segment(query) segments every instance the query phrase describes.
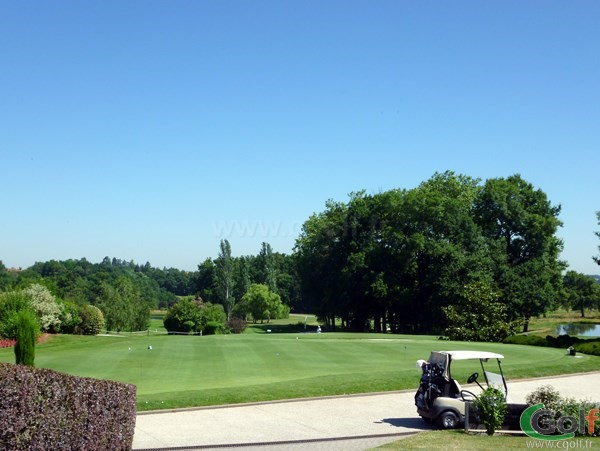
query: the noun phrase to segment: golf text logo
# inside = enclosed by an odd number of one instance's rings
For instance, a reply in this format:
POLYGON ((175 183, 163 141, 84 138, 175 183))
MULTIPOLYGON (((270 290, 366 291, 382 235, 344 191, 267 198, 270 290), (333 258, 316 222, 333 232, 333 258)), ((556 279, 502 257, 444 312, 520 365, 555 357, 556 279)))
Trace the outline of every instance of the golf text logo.
POLYGON ((590 409, 587 413, 582 410, 579 411, 578 418, 567 415, 555 419, 555 412, 545 408, 544 404, 536 404, 526 409, 522 414, 520 418, 520 426, 524 433, 533 438, 543 440, 562 440, 574 438, 576 431, 583 435, 587 433, 591 435, 594 433, 594 422, 599 419, 599 409, 590 409), (558 431, 559 435, 553 435, 557 433, 558 431))

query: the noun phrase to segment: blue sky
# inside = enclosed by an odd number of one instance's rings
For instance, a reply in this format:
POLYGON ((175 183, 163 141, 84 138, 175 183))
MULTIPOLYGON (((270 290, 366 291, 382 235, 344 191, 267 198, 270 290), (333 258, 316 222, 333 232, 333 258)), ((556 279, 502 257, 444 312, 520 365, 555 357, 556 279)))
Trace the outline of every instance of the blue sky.
POLYGON ((207 257, 216 257, 220 238, 228 238, 234 255, 257 254, 262 241, 270 242, 276 251, 291 252, 302 223, 314 212, 323 211, 326 199, 346 200, 349 192, 364 189, 371 193, 394 188, 412 188, 438 172, 449 170, 483 179, 519 173, 562 208, 564 258, 574 270, 590 274, 600 272, 591 257, 598 254, 597 221, 600 156, 600 3, 593 1, 285 1, 224 0, 212 1, 2 1, 0 19, 0 163, 3 191, 0 257, 7 266, 28 267, 36 261, 85 257, 95 262, 106 256, 192 270, 207 257))

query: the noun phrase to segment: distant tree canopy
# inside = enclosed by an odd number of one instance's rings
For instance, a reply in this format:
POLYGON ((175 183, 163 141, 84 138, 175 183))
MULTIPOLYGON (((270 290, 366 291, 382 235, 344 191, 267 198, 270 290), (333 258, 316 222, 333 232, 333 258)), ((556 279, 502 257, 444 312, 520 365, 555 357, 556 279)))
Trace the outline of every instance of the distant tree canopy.
POLYGON ((290 255, 274 252, 268 243, 262 243, 259 254, 236 257, 231 256, 231 246, 227 240, 222 240, 220 248, 219 257, 215 260, 207 258, 198 266, 198 270, 195 274, 196 280, 196 291, 203 300, 215 303, 227 304, 232 313, 236 311, 235 306, 249 290, 252 284, 259 284, 266 285, 274 293, 280 296, 282 303, 292 309, 305 312, 307 307, 303 302, 301 295, 300 280, 296 270, 295 257, 290 255))
POLYGON ((272 291, 267 285, 261 284, 252 284, 247 292, 242 298, 234 310, 234 314, 241 318, 246 319, 247 315, 250 314, 254 322, 267 320, 268 323, 271 319, 286 318, 289 316, 289 307, 282 303, 280 296, 272 291))
MULTIPOLYGON (((600 254, 597 256, 593 257, 593 259, 599 266, 600 264, 600 254)), ((599 210, 596 214, 598 220, 598 224, 600 227, 600 212, 599 210)), ((600 231, 595 231, 597 232, 594 232, 595 235, 600 238, 600 231)), ((598 246, 599 251, 600 250, 600 246, 598 246)))
MULTIPOLYGON (((593 300, 598 285, 569 272, 563 279, 565 264, 558 258, 563 245, 558 237, 560 206, 552 205, 543 191, 535 188, 519 175, 483 181, 451 172, 437 173, 413 189, 395 189, 372 195, 362 191, 350 194, 348 202, 328 201, 324 210, 309 217, 303 224, 292 255, 274 252, 270 244, 263 241, 257 254, 236 257, 227 239, 220 240, 217 259, 205 258, 194 272, 163 268, 107 257, 95 264, 84 259, 40 262, 24 270, 8 270, 0 260, 0 293, 26 293, 37 300, 31 305, 45 331, 93 333, 99 323, 113 330, 145 329, 150 308, 169 308, 173 330, 199 331, 203 320, 194 316, 203 304, 204 313, 216 309, 231 317, 265 321, 294 311, 314 313, 333 330, 338 325, 347 330, 404 333, 444 333, 474 337, 489 336, 503 324, 502 334, 519 323, 526 332, 529 319, 560 305, 581 309, 599 307, 593 300), (484 318, 467 314, 471 305, 492 319, 485 332, 471 330, 484 318), (86 307, 98 307, 100 315, 86 307)), ((0 328, 11 329, 10 315, 0 319, 0 328)), ((600 264, 600 256, 592 258, 600 264)))
POLYGON ((594 278, 574 271, 568 271, 565 275, 563 280, 564 292, 564 301, 565 307, 574 310, 579 310, 582 318, 585 317, 585 308, 593 308, 600 309, 600 284, 597 283, 594 278))
POLYGON ((114 258, 105 257, 101 263, 90 263, 85 258, 78 260, 73 260, 40 262, 36 263, 28 269, 10 274, 10 278, 0 278, 0 290, 17 289, 24 288, 34 283, 38 283, 49 289, 57 298, 78 304, 86 303, 94 305, 98 303, 103 295, 103 287, 107 285, 115 287, 119 279, 128 279, 143 299, 150 300, 154 308, 165 307, 175 302, 178 295, 185 295, 194 293, 194 274, 172 269, 160 270, 152 267, 148 264, 142 266, 114 258), (169 292, 167 287, 175 286, 177 290, 192 290, 189 292, 169 292), (176 279, 180 279, 180 284, 172 282, 176 279))
POLYGON ((301 279, 305 304, 333 329, 335 318, 341 319, 342 325, 354 331, 367 330, 372 320, 375 331, 384 331, 388 327, 395 332, 418 333, 439 333, 448 325, 442 308, 459 301, 465 286, 477 281, 486 282, 505 306, 508 320, 522 319, 526 327, 529 318, 544 312, 560 299, 561 273, 564 265, 557 259, 563 243, 554 235, 561 224, 557 217, 561 208, 552 206, 543 192, 534 188, 517 175, 502 179, 491 179, 482 184, 476 179, 448 172, 436 175, 412 190, 393 190, 374 195, 363 192, 353 193, 347 203, 329 201, 324 212, 312 215, 304 224, 295 246, 297 266, 301 279))
POLYGON ((213 333, 216 327, 210 327, 211 323, 221 325, 225 322, 226 316, 222 305, 215 305, 209 302, 204 302, 187 298, 183 298, 169 309, 164 319, 164 327, 171 333, 175 332, 182 333, 200 333, 209 330, 213 333))

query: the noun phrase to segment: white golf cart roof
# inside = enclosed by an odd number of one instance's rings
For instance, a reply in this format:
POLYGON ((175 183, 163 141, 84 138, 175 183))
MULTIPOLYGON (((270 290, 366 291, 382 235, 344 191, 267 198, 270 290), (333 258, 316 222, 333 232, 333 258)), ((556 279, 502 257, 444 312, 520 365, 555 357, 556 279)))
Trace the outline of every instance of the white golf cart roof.
POLYGON ((438 353, 451 355, 450 356, 452 360, 458 360, 481 359, 487 359, 491 358, 502 359, 505 357, 503 355, 496 353, 484 351, 476 351, 458 350, 456 351, 437 351, 438 353))

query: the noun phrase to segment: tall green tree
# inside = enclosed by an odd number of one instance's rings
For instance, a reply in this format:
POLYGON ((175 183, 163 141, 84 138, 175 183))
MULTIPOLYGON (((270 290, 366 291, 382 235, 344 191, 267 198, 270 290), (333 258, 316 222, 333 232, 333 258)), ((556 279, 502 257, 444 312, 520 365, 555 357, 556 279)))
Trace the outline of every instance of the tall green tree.
MULTIPOLYGON (((598 265, 600 265, 600 253, 598 256, 592 258, 598 265)), ((599 210, 596 214, 598 221, 598 225, 600 225, 600 212, 599 210)), ((595 234, 595 235, 600 238, 600 231, 597 231, 593 233, 595 234)), ((598 247, 600 251, 600 246, 598 246, 598 247)))
POLYGON ((558 217, 561 207, 552 205, 543 191, 535 188, 518 174, 505 178, 487 179, 475 205, 476 218, 485 238, 494 262, 492 267, 494 279, 502 294, 501 298, 507 305, 514 319, 521 318, 523 322, 523 332, 527 331, 530 317, 544 313, 559 302, 562 282, 561 273, 566 264, 558 259, 562 248, 562 241, 556 237, 557 230, 562 224, 558 217))
POLYGON ((321 321, 325 322, 332 331, 335 327, 335 318, 342 318, 343 322, 347 317, 348 310, 344 308, 346 286, 342 274, 343 267, 347 257, 342 239, 346 232, 346 226, 347 204, 330 200, 326 204, 326 208, 323 212, 314 214, 303 224, 301 232, 295 244, 295 252, 298 272, 301 278, 304 303, 308 311, 315 312, 321 321))
POLYGON ((252 282, 251 275, 251 270, 255 257, 251 256, 241 256, 241 257, 234 259, 234 290, 233 294, 236 299, 241 299, 248 290, 252 282))
POLYGON ((215 271, 220 298, 227 315, 227 319, 229 319, 235 305, 235 298, 233 297, 234 283, 234 262, 231 253, 231 247, 229 241, 225 239, 220 241, 220 249, 218 257, 215 261, 215 271))
POLYGON ((276 266, 275 257, 271 246, 269 243, 263 242, 261 245, 261 249, 256 259, 259 266, 260 275, 258 282, 267 285, 272 292, 277 293, 277 279, 278 269, 276 266))
POLYGON ((342 327, 359 331, 374 325, 374 330, 413 333, 440 333, 446 325, 443 308, 461 299, 463 287, 476 282, 484 283, 501 294, 500 301, 505 304, 511 320, 525 319, 543 312, 559 300, 562 264, 557 257, 563 245, 555 236, 560 208, 551 206, 542 190, 536 190, 518 176, 489 180, 482 186, 478 179, 447 172, 438 174, 411 190, 393 190, 373 195, 362 192, 352 193, 347 203, 329 201, 322 213, 312 215, 304 224, 296 244, 294 257, 301 282, 304 301, 331 327, 335 318, 341 319, 342 327))
POLYGON ((242 298, 240 308, 252 315, 254 322, 268 320, 278 318, 286 318, 289 314, 289 309, 282 303, 278 294, 274 293, 264 284, 252 284, 249 290, 242 298))
POLYGON ((443 308, 444 313, 447 317, 448 326, 444 332, 451 340, 470 341, 501 342, 508 336, 516 333, 516 324, 510 322, 505 304, 499 302, 500 293, 493 290, 487 282, 474 282, 464 287, 462 295, 458 302, 443 308))
POLYGON ((106 330, 125 331, 137 331, 144 330, 148 327, 150 306, 143 299, 137 286, 128 278, 124 277, 120 277, 114 285, 103 284, 102 291, 98 304, 104 315, 106 330))
POLYGON ((394 228, 407 252, 403 256, 402 266, 408 269, 401 284, 404 301, 402 306, 405 316, 401 329, 407 332, 429 332, 440 333, 446 323, 442 308, 460 297, 463 287, 471 282, 489 278, 488 272, 490 264, 485 245, 473 215, 473 204, 480 192, 479 181, 467 176, 447 172, 442 174, 437 173, 428 180, 406 193, 395 215, 394 228))
POLYGON ((196 285, 196 291, 204 301, 217 302, 219 298, 218 294, 219 290, 217 282, 216 267, 215 262, 210 258, 206 258, 202 263, 198 265, 198 270, 196 273, 195 281, 196 285))

